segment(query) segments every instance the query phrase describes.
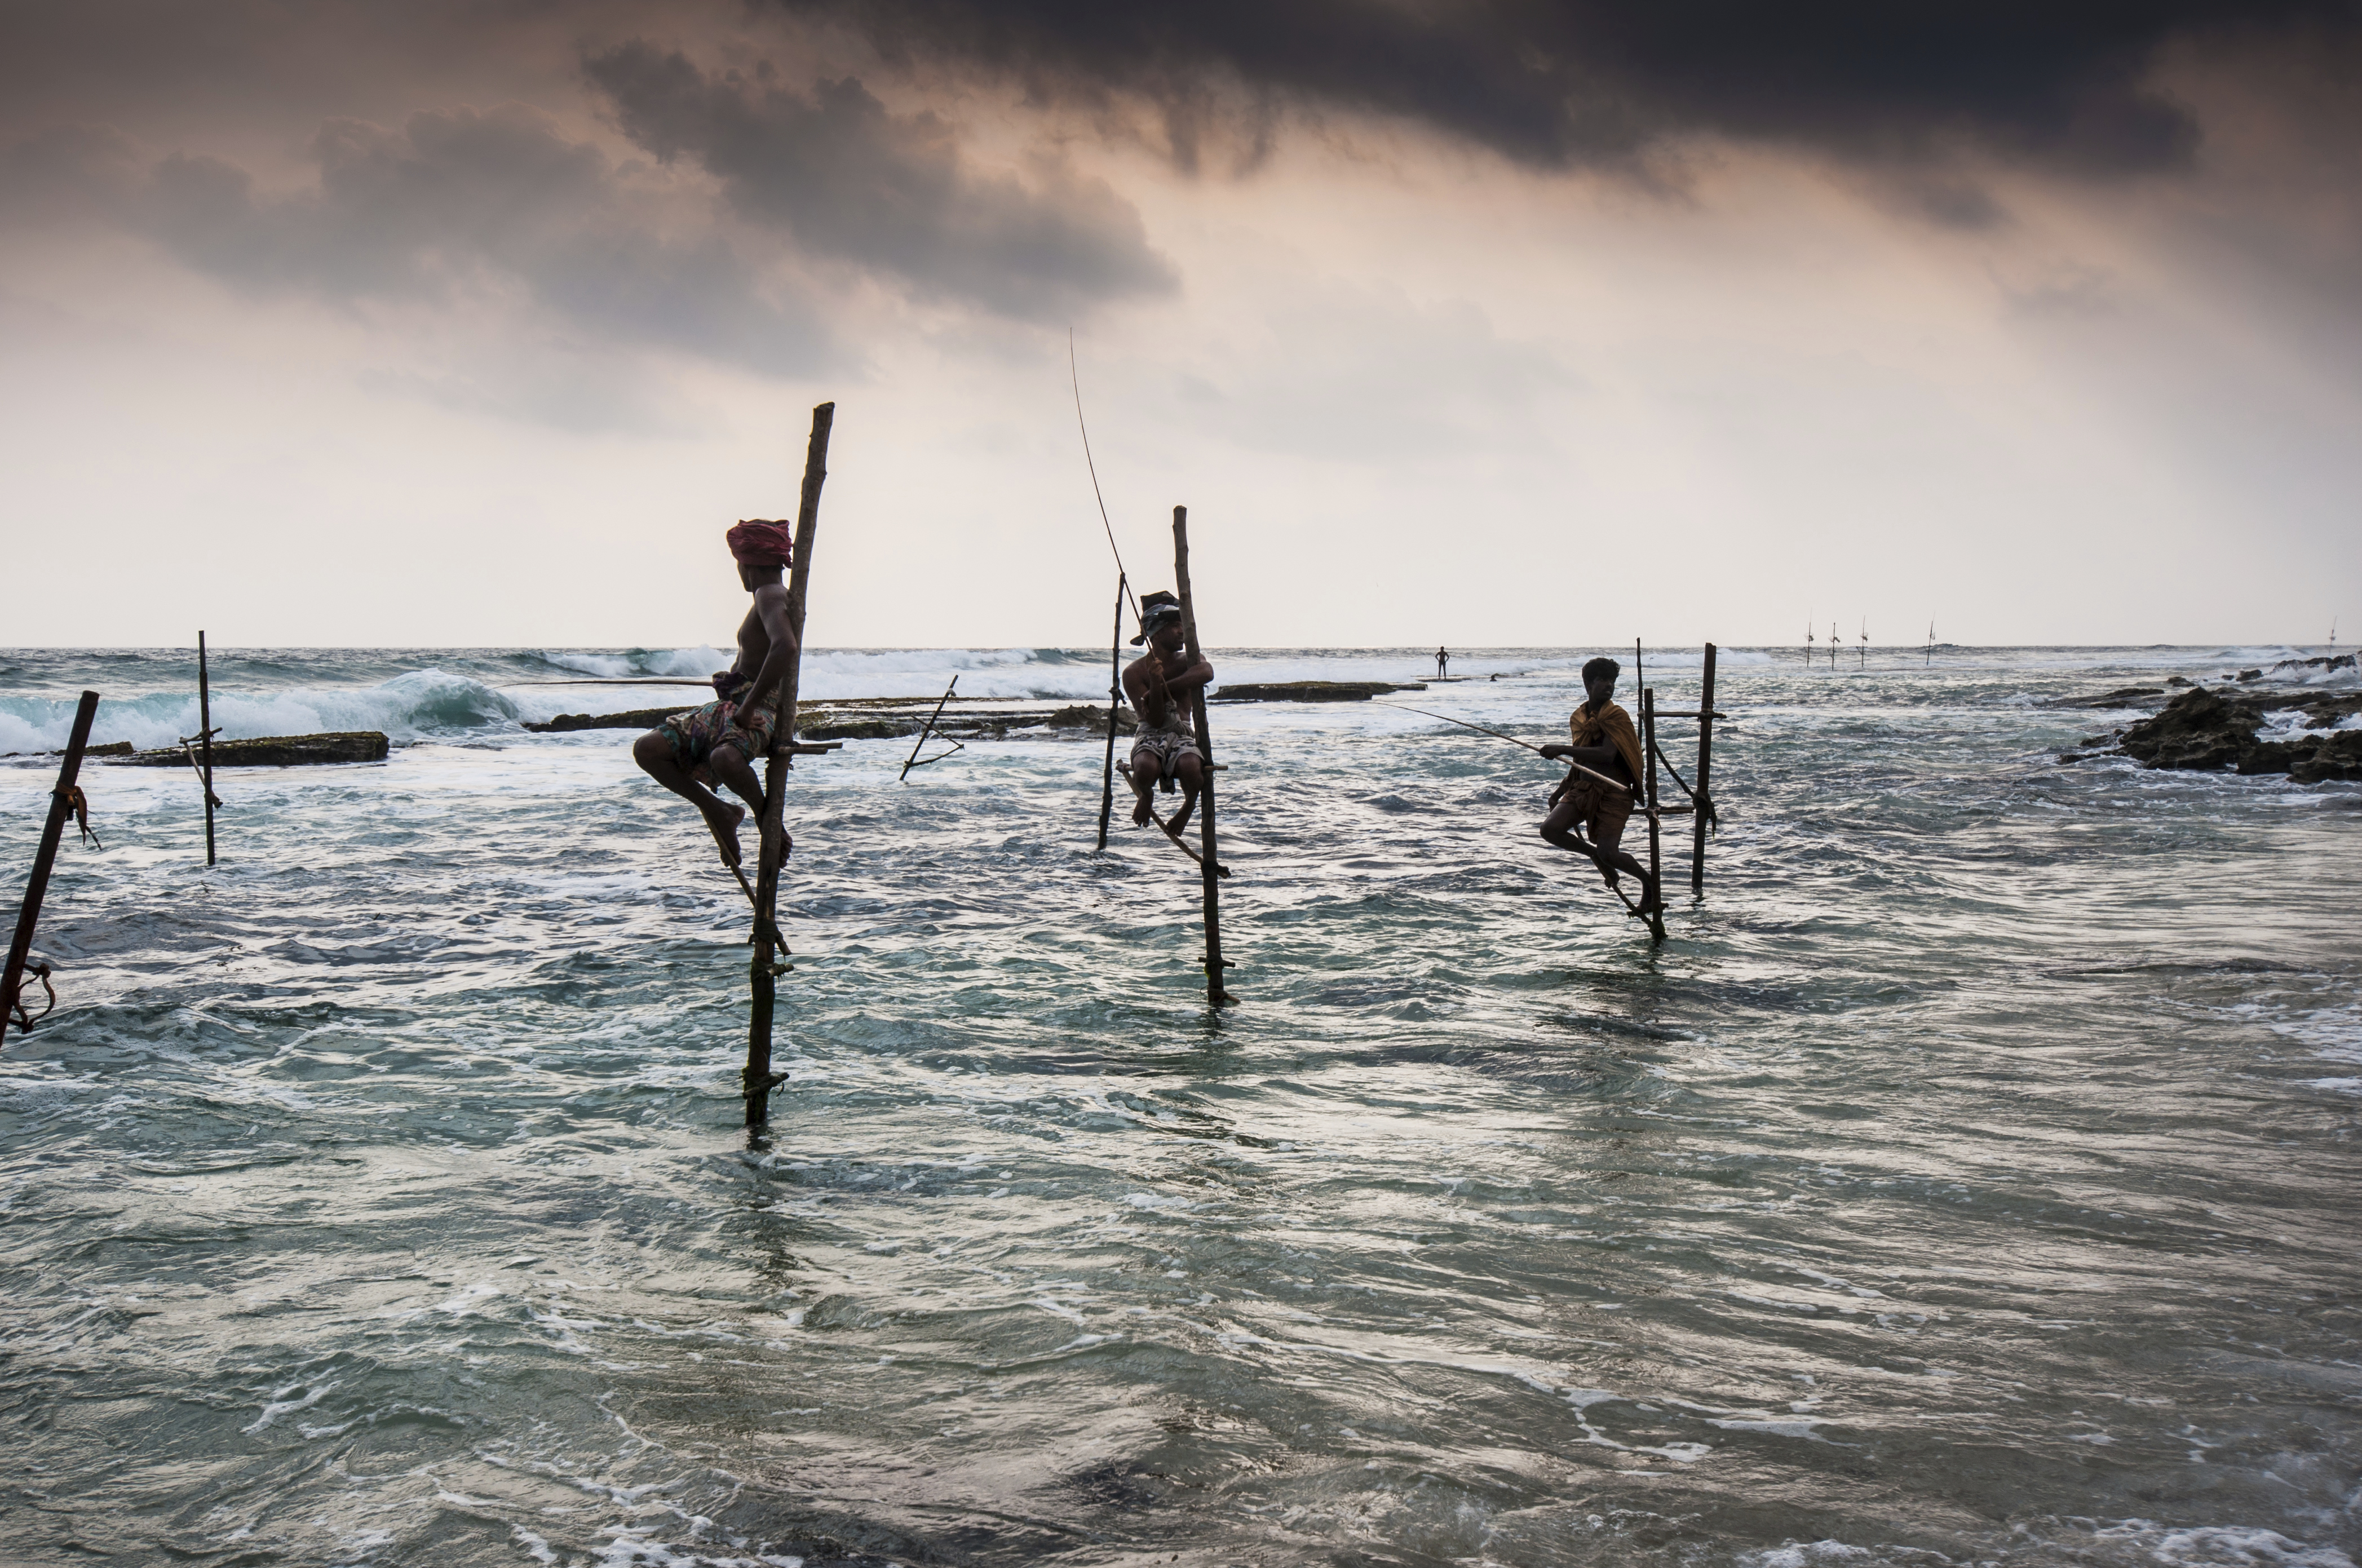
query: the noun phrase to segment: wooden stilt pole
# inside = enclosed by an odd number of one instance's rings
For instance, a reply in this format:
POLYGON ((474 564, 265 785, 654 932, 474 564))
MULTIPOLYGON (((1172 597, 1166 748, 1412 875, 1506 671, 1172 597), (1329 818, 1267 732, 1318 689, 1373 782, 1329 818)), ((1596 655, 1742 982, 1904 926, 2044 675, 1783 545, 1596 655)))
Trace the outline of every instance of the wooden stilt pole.
POLYGON ((761 820, 764 825, 756 887, 752 959, 749 971, 751 1000, 747 1061, 742 1076, 745 1126, 752 1132, 767 1125, 769 1094, 786 1076, 772 1071, 771 1044, 777 977, 788 968, 780 958, 785 947, 775 920, 780 868, 784 795, 797 725, 800 663, 811 557, 834 406, 833 401, 814 407, 802 483, 789 586, 789 615, 798 651, 783 681, 773 747, 767 760, 761 820))
MULTIPOLYGON (((1200 863, 1209 1001, 1217 1008, 1235 1000, 1225 989, 1220 927, 1214 758, 1203 687, 1192 692, 1191 703, 1195 737, 1201 756, 1203 780, 1199 809, 1201 845, 1200 863)), ((1193 666, 1202 656, 1189 574, 1186 508, 1177 504, 1174 509, 1176 591, 1181 606, 1187 652, 1193 666)))
POLYGON ((1664 900, 1661 872, 1661 829, 1658 809, 1658 766, 1653 691, 1644 688, 1640 693, 1643 756, 1646 774, 1646 800, 1649 820, 1650 870, 1657 891, 1657 906, 1648 916, 1653 944, 1661 944, 1665 939, 1662 913, 1664 900))
POLYGON ((1102 807, 1098 824, 1097 851, 1103 852, 1106 847, 1113 806, 1113 784, 1118 718, 1121 703, 1121 657, 1123 611, 1127 593, 1126 576, 1120 568, 1118 592, 1116 596, 1110 653, 1110 698, 1103 783, 1102 807))
POLYGON ((200 748, 204 805, 207 867, 215 866, 215 796, 210 745, 213 728, 210 723, 209 694, 209 677, 205 631, 200 630, 200 748))
POLYGON ((1710 642, 1704 648, 1702 688, 1698 705, 1699 731, 1694 800, 1697 808, 1694 822, 1694 841, 1692 878, 1694 894, 1702 896, 1704 882, 1704 860, 1709 819, 1706 804, 1710 800, 1711 746, 1717 646, 1710 642))
POLYGON ((5 1040, 7 1024, 16 1012, 34 933, 65 823, 72 813, 72 802, 79 771, 100 699, 96 691, 83 691, 66 749, 6 962, 5 971, 0 971, 0 1040, 5 1040))

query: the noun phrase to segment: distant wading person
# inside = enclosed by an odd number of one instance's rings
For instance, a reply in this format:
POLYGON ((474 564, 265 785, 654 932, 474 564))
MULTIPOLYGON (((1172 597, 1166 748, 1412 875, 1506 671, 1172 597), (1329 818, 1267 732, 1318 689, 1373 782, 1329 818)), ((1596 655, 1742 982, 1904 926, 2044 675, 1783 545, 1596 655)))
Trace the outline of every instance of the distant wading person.
POLYGON ((1636 788, 1620 791, 1572 770, 1550 799, 1553 809, 1539 831, 1551 845, 1588 857, 1598 867, 1607 886, 1616 888, 1619 870, 1639 878, 1643 892, 1639 908, 1643 914, 1661 905, 1659 885, 1638 861, 1618 847, 1645 765, 1635 727, 1628 712, 1612 700, 1621 666, 1611 658, 1595 657, 1582 668, 1587 701, 1571 715, 1572 745, 1551 744, 1540 748, 1543 756, 1570 761, 1636 788), (1574 830, 1587 824, 1592 835, 1588 843, 1574 830))
POLYGON ((792 558, 792 535, 787 523, 751 519, 738 524, 726 534, 742 584, 753 596, 752 607, 737 630, 738 657, 732 668, 712 677, 718 699, 689 712, 671 715, 634 744, 634 759, 657 781, 693 803, 704 818, 725 866, 736 867, 742 860, 736 830, 746 811, 722 799, 708 786, 717 780, 745 800, 763 825, 764 791, 751 763, 768 753, 775 738, 783 681, 798 653, 782 573, 792 558))
POLYGON ((1140 723, 1131 757, 1131 783, 1137 798, 1132 822, 1144 827, 1153 820, 1152 790, 1159 783, 1180 786, 1185 799, 1168 825, 1175 833, 1189 820, 1203 783, 1202 759, 1189 719, 1188 695, 1212 682, 1213 668, 1203 659, 1192 664, 1187 652, 1180 605, 1175 595, 1159 591, 1142 599, 1142 634, 1131 642, 1147 644, 1149 651, 1124 670, 1121 684, 1140 723))
POLYGON ((1437 679, 1443 679, 1446 675, 1451 656, 1445 647, 1440 646, 1435 656, 1437 666, 1437 679))

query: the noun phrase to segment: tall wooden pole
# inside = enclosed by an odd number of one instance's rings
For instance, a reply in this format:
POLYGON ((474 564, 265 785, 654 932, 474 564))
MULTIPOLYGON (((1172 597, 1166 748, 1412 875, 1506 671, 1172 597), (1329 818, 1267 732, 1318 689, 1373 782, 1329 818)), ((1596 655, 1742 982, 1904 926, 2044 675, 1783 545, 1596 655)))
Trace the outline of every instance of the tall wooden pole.
POLYGON ((72 813, 72 798, 100 697, 95 691, 83 691, 42 834, 0 980, 0 1039, 5 1039, 7 1024, 17 1008, 34 933, 65 823, 72 813))
POLYGON ((1652 943, 1661 944, 1665 939, 1662 913, 1664 902, 1661 872, 1658 785, 1658 756, 1652 690, 1643 689, 1640 692, 1642 747, 1646 775, 1646 801, 1649 822, 1650 871, 1656 887, 1656 906, 1648 918, 1652 943))
POLYGON ((1693 877, 1693 894, 1702 895, 1704 879, 1704 857, 1709 822, 1711 749, 1716 655, 1716 646, 1711 643, 1705 645, 1702 687, 1699 702, 1699 735, 1694 797, 1693 877))
POLYGON ((1113 805, 1113 764, 1116 746, 1117 723, 1121 702, 1121 656, 1123 613, 1127 589, 1126 576, 1120 568, 1110 651, 1110 702, 1108 718, 1108 734, 1103 778, 1102 807, 1098 825, 1097 850, 1102 852, 1106 848, 1113 805))
MULTIPOLYGON (((1202 786, 1199 813, 1202 849, 1200 858, 1209 1001, 1218 1007, 1232 1001, 1222 982, 1226 964, 1221 952, 1219 907, 1219 864, 1215 807, 1215 759, 1210 736, 1203 686, 1193 690, 1191 703, 1195 737, 1201 757, 1202 786)), ((1186 508, 1177 504, 1174 509, 1176 589, 1181 605, 1186 648, 1192 666, 1203 658, 1190 582, 1186 508)))
POLYGON ((207 864, 210 868, 215 865, 215 795, 213 786, 213 770, 210 744, 213 728, 210 723, 209 695, 209 677, 205 632, 200 630, 200 747, 204 804, 207 864))
POLYGON ((777 977, 787 969, 779 957, 785 947, 775 920, 780 868, 784 794, 797 725, 800 664, 812 550, 834 406, 833 402, 815 406, 808 444, 788 592, 788 613, 797 648, 782 684, 773 746, 767 766, 750 967, 751 1007, 747 1060, 742 1076, 747 1129, 766 1126, 769 1093, 786 1077, 771 1070, 771 1043, 777 977))

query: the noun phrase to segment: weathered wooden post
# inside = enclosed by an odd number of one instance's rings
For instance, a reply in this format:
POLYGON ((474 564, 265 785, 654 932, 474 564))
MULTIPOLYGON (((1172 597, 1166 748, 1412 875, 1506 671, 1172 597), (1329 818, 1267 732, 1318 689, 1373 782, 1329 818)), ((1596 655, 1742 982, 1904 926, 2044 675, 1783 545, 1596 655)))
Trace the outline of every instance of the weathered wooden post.
POLYGON ((1098 825, 1097 851, 1105 851, 1113 805, 1113 780, 1118 718, 1121 703, 1121 657, 1123 610, 1127 593, 1127 577, 1120 568, 1118 592, 1116 596, 1110 653, 1110 701, 1103 781, 1102 807, 1098 825))
POLYGON ((789 575, 788 613, 798 649, 782 684, 774 743, 767 766, 749 977, 751 999, 747 1061, 742 1076, 747 1129, 758 1129, 767 1124, 769 1093, 786 1077, 771 1070, 771 1043, 777 977, 787 970, 779 956, 786 948, 776 923, 785 786, 795 749, 800 664, 812 548, 834 406, 833 401, 814 407, 794 539, 794 558, 789 575))
POLYGON ((1716 646, 1709 642, 1704 648, 1702 688, 1699 701, 1699 733, 1694 794, 1693 875, 1693 894, 1703 895, 1705 845, 1712 813, 1710 803, 1711 740, 1714 711, 1716 646))
POLYGON ((1640 690, 1642 748, 1646 772, 1645 799, 1649 825, 1650 871, 1656 889, 1656 906, 1647 917, 1653 944, 1661 944, 1666 938, 1662 915, 1664 901, 1661 873, 1658 780, 1658 756, 1653 691, 1645 688, 1640 690))
MULTIPOLYGON (((1215 807, 1215 759, 1210 739, 1204 687, 1193 690, 1191 703, 1195 737, 1201 757, 1203 782, 1200 803, 1201 854, 1200 862, 1206 946, 1205 966, 1209 1003, 1217 1007, 1234 1001, 1223 985, 1223 972, 1228 966, 1222 955, 1219 919, 1219 864, 1215 807)), ((1176 588, 1182 610, 1186 648, 1192 666, 1203 658, 1190 582, 1185 506, 1173 508, 1176 588)))
POLYGON ((7 1024, 16 1014, 34 933, 65 823, 71 816, 78 774, 100 699, 96 691, 83 691, 59 775, 6 962, 5 971, 0 971, 0 1040, 5 1040, 7 1024))
POLYGON ((205 631, 200 630, 200 701, 201 704, 200 736, 201 767, 205 818, 205 836, 208 868, 215 866, 215 834, 214 815, 216 801, 213 786, 213 769, 210 743, 214 732, 210 723, 208 666, 205 631))

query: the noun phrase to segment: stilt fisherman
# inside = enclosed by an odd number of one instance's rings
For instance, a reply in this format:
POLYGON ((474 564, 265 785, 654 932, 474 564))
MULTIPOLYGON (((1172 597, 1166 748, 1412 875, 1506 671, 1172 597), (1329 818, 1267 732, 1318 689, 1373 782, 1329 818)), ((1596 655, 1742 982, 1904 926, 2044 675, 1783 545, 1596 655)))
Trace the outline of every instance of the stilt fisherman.
POLYGON ((1187 653, 1179 601, 1173 593, 1158 591, 1141 599, 1142 632, 1131 640, 1133 646, 1147 645, 1147 652, 1123 671, 1122 686, 1140 723, 1131 756, 1130 780, 1137 800, 1132 823, 1144 827, 1153 820, 1152 790, 1160 783, 1169 793, 1177 784, 1185 798, 1168 824, 1168 832, 1177 833, 1193 812, 1204 780, 1203 761, 1190 722, 1189 697, 1213 681, 1213 667, 1201 658, 1192 664, 1187 653))
POLYGON ((1604 657, 1592 658, 1581 669, 1587 700, 1570 715, 1571 745, 1551 744, 1540 747, 1542 756, 1570 761, 1624 786, 1620 789, 1573 769, 1551 797, 1551 812, 1539 831, 1547 842, 1593 860, 1609 888, 1617 888, 1619 870, 1638 877, 1643 890, 1638 911, 1645 915, 1661 907, 1661 890, 1648 870, 1618 846, 1645 767, 1636 728, 1627 711, 1611 700, 1621 670, 1617 661, 1604 657), (1587 826, 1592 834, 1587 843, 1577 829, 1587 826))
POLYGON ((717 699, 690 712, 670 715, 634 745, 634 759, 657 782, 690 801, 703 816, 725 866, 736 867, 742 859, 736 830, 746 811, 720 798, 711 786, 718 782, 744 799, 766 828, 763 788, 751 764, 769 753, 776 733, 784 681, 799 653, 782 574, 792 559, 792 525, 779 521, 745 520, 729 530, 726 538, 743 585, 754 601, 737 631, 738 656, 732 668, 712 676, 717 699))

